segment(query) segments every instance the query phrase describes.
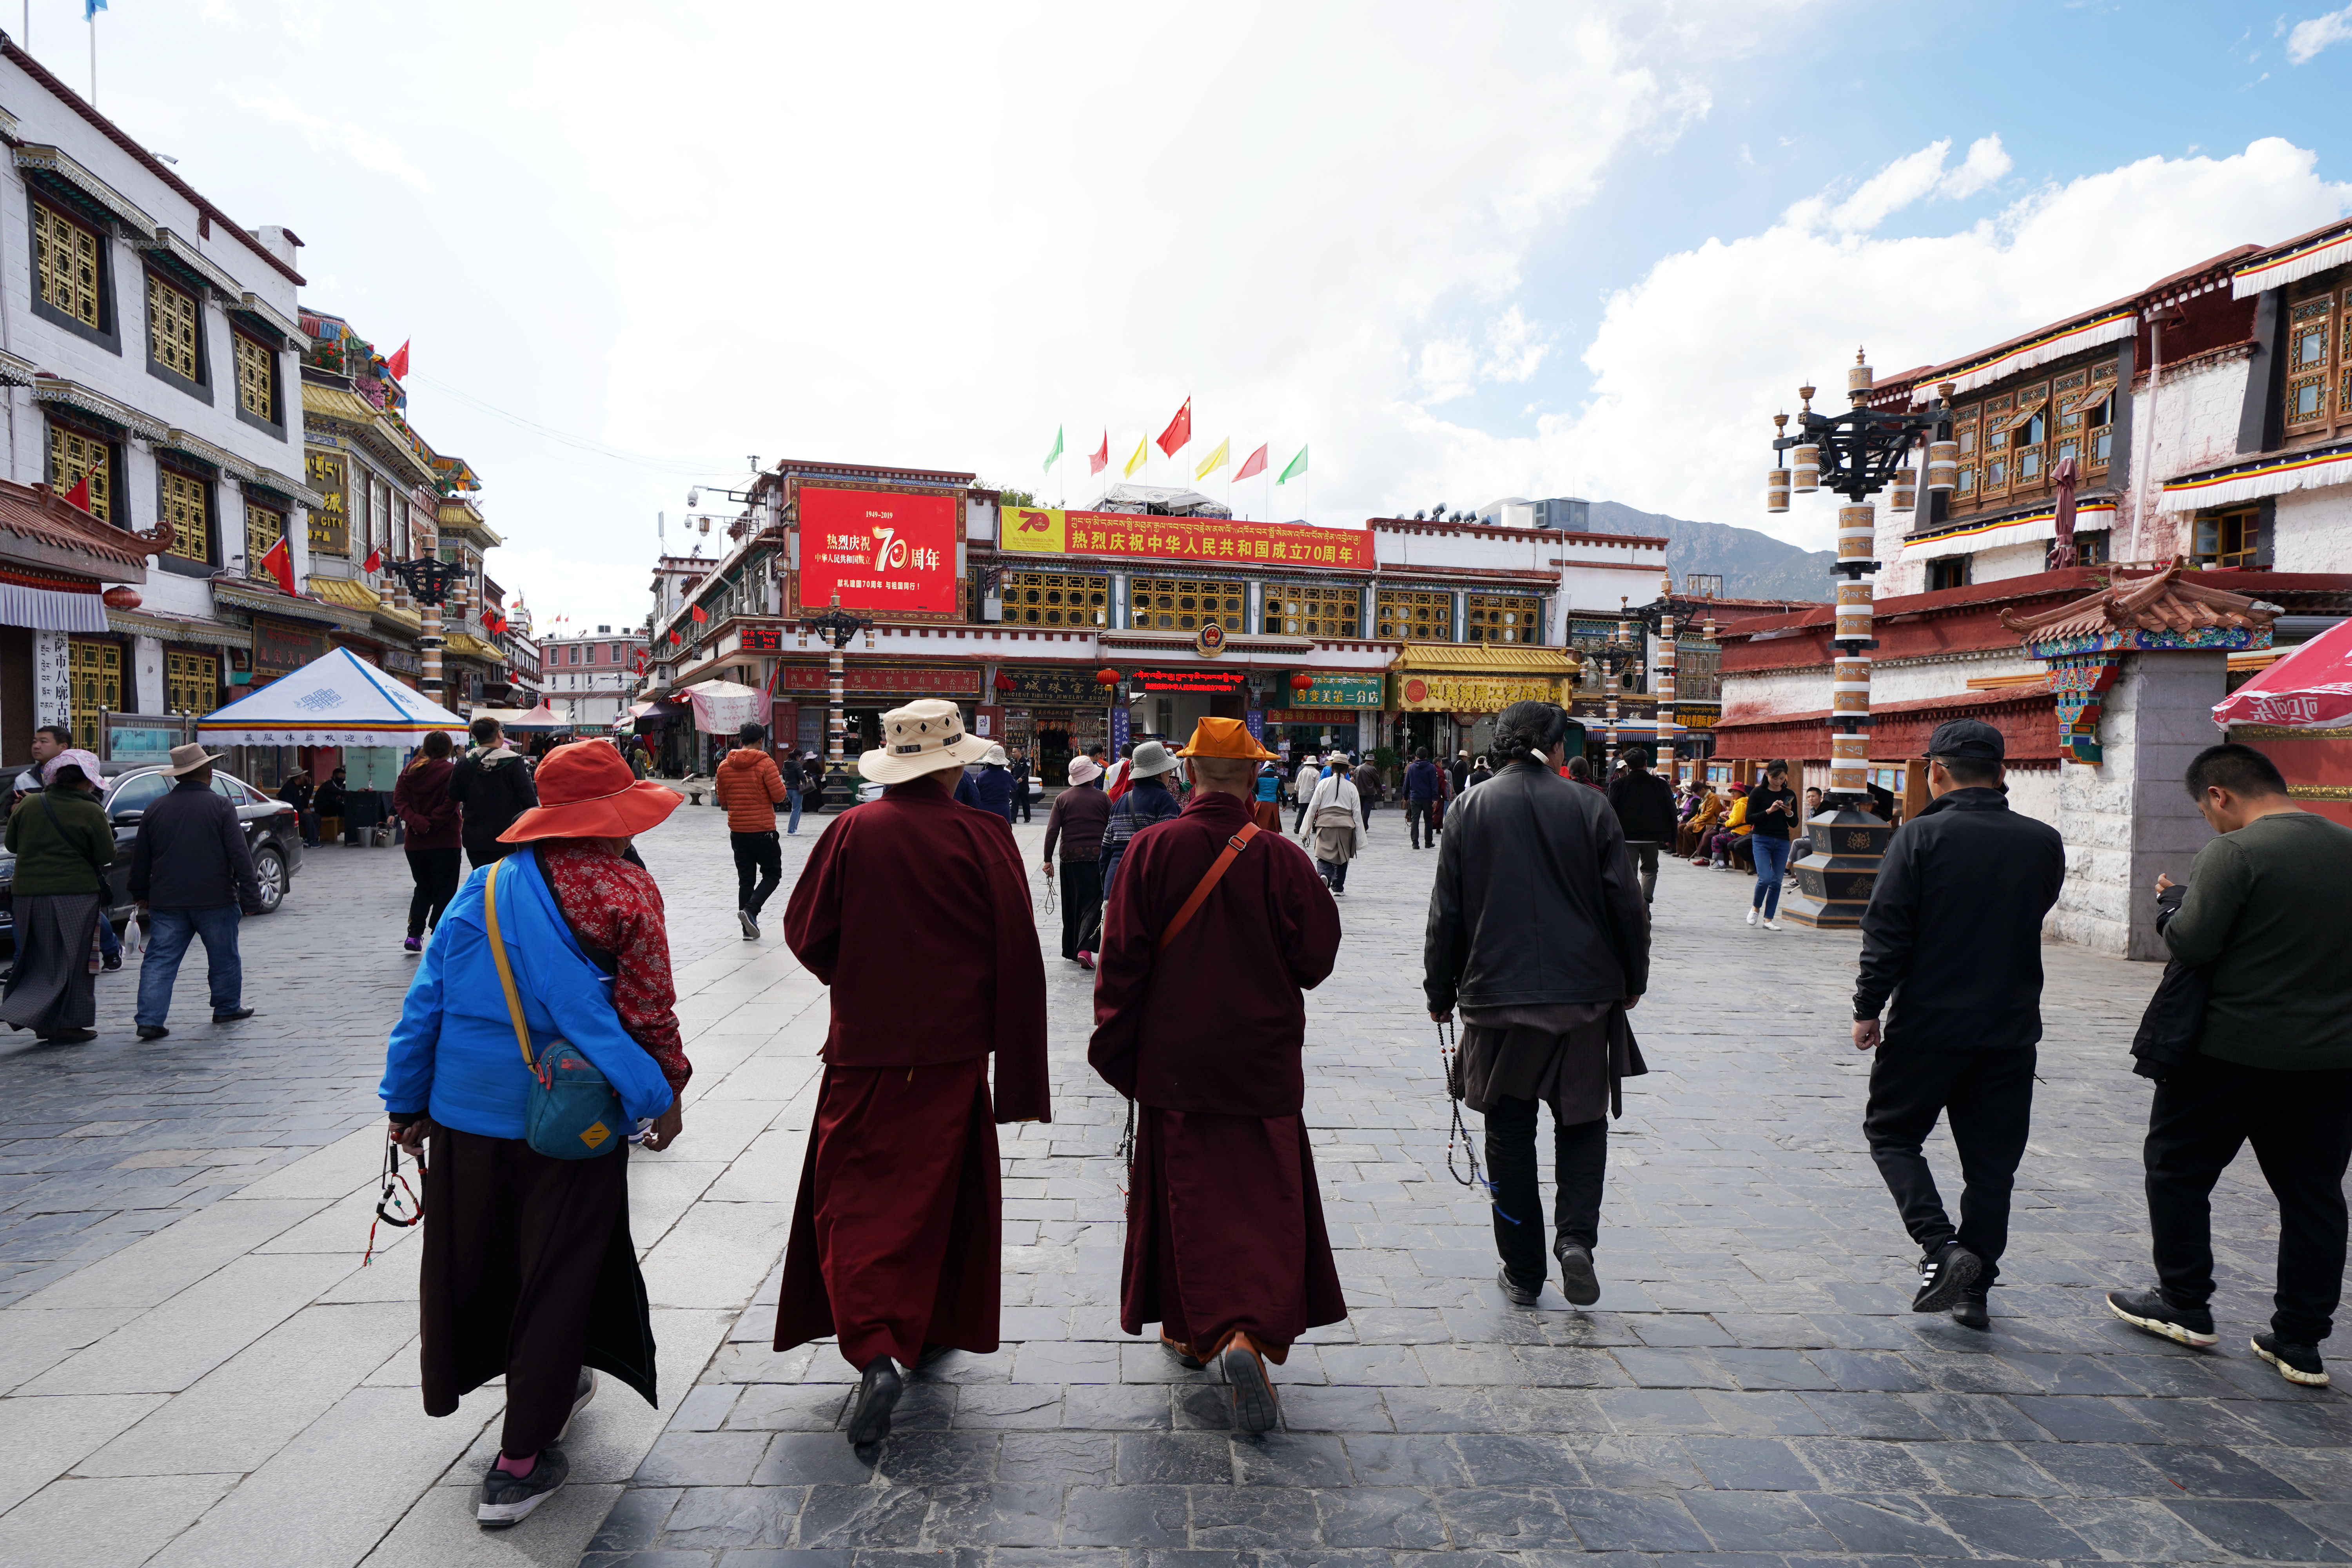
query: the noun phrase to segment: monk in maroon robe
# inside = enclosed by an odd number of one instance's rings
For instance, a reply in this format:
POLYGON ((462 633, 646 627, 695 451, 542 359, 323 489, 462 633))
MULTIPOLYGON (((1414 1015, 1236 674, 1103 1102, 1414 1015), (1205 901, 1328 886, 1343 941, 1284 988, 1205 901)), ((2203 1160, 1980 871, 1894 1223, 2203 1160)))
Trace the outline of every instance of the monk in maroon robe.
POLYGON ((832 1024, 823 1053, 825 1065, 789 1243, 774 1342, 779 1351, 832 1334, 861 1380, 847 1436, 859 1447, 887 1436, 906 1367, 951 1347, 984 1354, 999 1348, 1002 1203, 995 1122, 1050 1120, 1044 973, 1024 867, 1004 818, 955 803, 952 793, 964 762, 977 761, 989 743, 966 735, 955 704, 927 700, 885 715, 886 747, 861 756, 860 773, 893 787, 835 819, 814 848, 788 902, 783 934, 796 957, 832 989, 832 1024), (993 1101, 986 1068, 996 1055, 993 1101))
POLYGON ((1138 1102, 1122 1284, 1121 1325, 1129 1334, 1156 1321, 1163 1347, 1190 1369, 1215 1361, 1233 1392, 1236 1427, 1256 1433, 1274 1425, 1277 1401, 1267 1371, 1307 1329, 1342 1320, 1347 1312, 1326 1232, 1302 1110, 1303 994, 1330 973, 1341 934, 1336 904, 1307 854, 1279 833, 1251 832, 1256 765, 1270 758, 1239 720, 1205 719, 1185 751, 1195 786, 1179 816, 1145 827, 1129 842, 1108 907, 1096 992, 1096 1026, 1087 1059, 1108 1083, 1138 1102), (1229 847, 1241 845, 1187 916, 1182 913, 1229 847))

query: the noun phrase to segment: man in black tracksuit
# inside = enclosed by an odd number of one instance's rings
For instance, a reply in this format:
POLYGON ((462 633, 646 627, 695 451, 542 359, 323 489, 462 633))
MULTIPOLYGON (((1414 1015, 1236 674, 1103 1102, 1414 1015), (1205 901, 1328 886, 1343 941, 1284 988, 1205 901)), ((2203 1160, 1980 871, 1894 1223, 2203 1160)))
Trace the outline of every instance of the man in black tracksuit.
POLYGON ((1999 730, 1977 721, 1958 719, 1936 729, 1928 748, 1930 805, 1892 836, 1864 917, 1852 1039, 1857 1049, 1876 1049, 1864 1129, 1874 1157, 1924 1258, 1914 1311, 1947 1310, 1967 1327, 1989 1327, 1987 1299, 2006 1242, 2013 1175, 2028 1139, 2040 1024, 2042 920, 2055 902, 2063 877, 2063 843, 2053 827, 2010 811, 2001 784, 2005 746, 1999 730), (1958 1230, 1949 1220, 1920 1148, 1941 1113, 1948 1119, 1964 1180, 1958 1230), (1894 1003, 1882 1037, 1878 1015, 1894 1003))
POLYGON ((499 721, 487 716, 475 719, 468 728, 473 743, 456 764, 448 784, 449 797, 458 803, 462 813, 462 843, 473 868, 503 858, 517 847, 502 843, 499 837, 523 812, 539 805, 530 763, 508 745, 499 721))

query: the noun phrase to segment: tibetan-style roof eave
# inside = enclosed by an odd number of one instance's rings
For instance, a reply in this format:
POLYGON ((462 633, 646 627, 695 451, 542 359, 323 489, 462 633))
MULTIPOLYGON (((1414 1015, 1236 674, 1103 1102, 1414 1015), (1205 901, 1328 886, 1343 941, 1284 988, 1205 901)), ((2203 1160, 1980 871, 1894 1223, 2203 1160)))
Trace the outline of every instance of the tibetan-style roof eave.
POLYGON ((147 534, 135 533, 114 527, 67 501, 45 483, 24 485, 0 479, 0 531, 16 542, 8 553, 20 559, 101 581, 143 582, 147 557, 162 552, 173 540, 173 525, 167 517, 147 534))
POLYGON ((2212 630, 2264 630, 2281 611, 2281 606, 2183 578, 2183 566, 2178 562, 2146 578, 2116 581, 2088 595, 2035 616, 2022 616, 2006 608, 2000 614, 2000 624, 2028 643, 2121 631, 2174 633, 2212 630))

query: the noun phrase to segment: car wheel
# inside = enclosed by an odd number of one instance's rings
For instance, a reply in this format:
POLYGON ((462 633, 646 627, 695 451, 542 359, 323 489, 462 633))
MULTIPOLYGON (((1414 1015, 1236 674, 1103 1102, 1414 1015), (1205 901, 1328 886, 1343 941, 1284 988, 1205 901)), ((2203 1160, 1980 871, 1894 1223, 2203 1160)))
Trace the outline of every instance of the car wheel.
POLYGON ((265 845, 256 850, 253 857, 254 867, 260 891, 261 913, 273 913, 280 905, 286 894, 289 879, 283 855, 275 846, 265 845))

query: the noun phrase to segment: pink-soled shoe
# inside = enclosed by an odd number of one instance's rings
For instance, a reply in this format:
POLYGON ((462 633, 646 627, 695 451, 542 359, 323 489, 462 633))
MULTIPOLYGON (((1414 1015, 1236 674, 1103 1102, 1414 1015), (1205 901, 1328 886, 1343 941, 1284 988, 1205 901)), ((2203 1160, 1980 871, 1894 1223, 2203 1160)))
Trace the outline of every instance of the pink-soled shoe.
POLYGON ((1096 966, 1093 952, 1082 950, 1076 954, 1076 962, 1085 969, 1090 971, 1094 970, 1096 966))

